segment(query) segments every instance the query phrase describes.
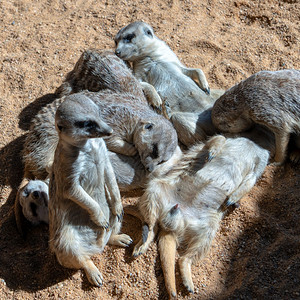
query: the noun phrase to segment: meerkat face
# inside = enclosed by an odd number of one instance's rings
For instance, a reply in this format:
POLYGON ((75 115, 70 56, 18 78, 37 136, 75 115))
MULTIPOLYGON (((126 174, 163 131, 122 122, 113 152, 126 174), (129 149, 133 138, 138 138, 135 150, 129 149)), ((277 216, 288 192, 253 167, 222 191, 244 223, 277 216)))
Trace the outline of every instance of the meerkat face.
POLYGON ((160 220, 160 224, 163 229, 167 231, 176 232, 177 232, 183 229, 184 225, 184 219, 179 204, 175 204, 170 208, 163 212, 160 220))
POLYGON ((153 30, 151 26, 143 22, 134 22, 121 29, 116 35, 115 40, 116 49, 115 51, 116 55, 126 61, 132 61, 132 62, 141 58, 148 55, 152 50, 151 45, 156 37, 155 36, 153 30))
POLYGON ((135 146, 138 150, 141 160, 146 169, 151 173, 155 168, 158 165, 169 160, 175 151, 178 144, 177 141, 177 136, 176 132, 172 126, 173 125, 167 126, 168 124, 161 123, 141 122, 139 130, 137 130, 137 134, 135 134, 134 141, 135 146))
POLYGON ((101 120, 101 116, 99 107, 89 98, 82 94, 74 94, 69 96, 68 96, 58 109, 56 113, 56 118, 55 120, 56 128, 59 134, 60 138, 69 143, 74 145, 83 141, 90 138, 98 138, 106 136, 111 135, 113 131, 111 127, 101 120))
POLYGON ((45 182, 38 180, 31 180, 23 189, 20 193, 19 201, 21 206, 24 217, 33 224, 36 225, 42 222, 49 223, 48 210, 49 194, 48 190, 48 186, 45 182))

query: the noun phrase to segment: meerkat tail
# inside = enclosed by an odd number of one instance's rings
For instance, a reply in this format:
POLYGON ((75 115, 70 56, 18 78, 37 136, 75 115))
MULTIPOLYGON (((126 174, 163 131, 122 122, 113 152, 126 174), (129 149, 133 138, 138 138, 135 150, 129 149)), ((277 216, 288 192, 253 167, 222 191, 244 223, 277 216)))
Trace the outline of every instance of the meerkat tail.
POLYGON ((169 295, 170 299, 175 298, 176 298, 175 272, 175 262, 176 244, 176 240, 173 234, 163 231, 162 230, 159 236, 159 247, 160 259, 164 275, 165 282, 165 286, 169 295))

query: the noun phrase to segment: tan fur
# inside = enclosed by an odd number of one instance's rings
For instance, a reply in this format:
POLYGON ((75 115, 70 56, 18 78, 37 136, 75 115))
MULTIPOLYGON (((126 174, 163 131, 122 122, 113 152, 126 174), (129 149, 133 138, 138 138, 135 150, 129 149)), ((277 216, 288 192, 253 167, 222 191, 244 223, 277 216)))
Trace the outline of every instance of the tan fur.
MULTIPOLYGON (((123 191, 143 187, 146 181, 147 173, 145 166, 151 169, 171 156, 177 145, 177 135, 170 122, 163 117, 157 114, 148 106, 140 84, 132 74, 124 62, 110 51, 87 50, 82 55, 75 67, 67 76, 66 80, 57 91, 60 96, 78 92, 84 89, 101 90, 97 93, 82 91, 82 93, 93 98, 96 103, 104 101, 99 107, 105 107, 105 117, 114 129, 114 133, 111 138, 114 142, 111 149, 116 152, 109 151, 109 155, 114 168, 119 186, 123 191), (158 154, 157 158, 146 158, 153 154, 153 147, 157 143, 158 154), (146 137, 143 127, 147 124, 154 124, 146 137), (137 152, 144 156, 144 166, 137 152)), ((20 190, 33 179, 45 180, 53 163, 54 153, 58 140, 58 136, 54 124, 54 117, 57 109, 67 96, 62 96, 42 109, 34 118, 26 138, 22 153, 24 165, 24 177, 20 185, 20 190)), ((16 199, 15 211, 18 228, 22 228, 23 215, 18 205, 20 198, 18 193, 16 199)))
MULTIPOLYGON (((209 249, 213 238, 218 229, 226 207, 237 203, 253 186, 263 171, 268 162, 269 152, 245 137, 227 138, 219 135, 213 137, 206 143, 199 143, 182 155, 177 152, 177 158, 161 169, 157 168, 152 174, 145 191, 138 204, 144 222, 148 227, 149 231, 147 236, 140 240, 134 248, 133 255, 136 256, 145 253, 154 238, 159 226, 161 230, 159 245, 166 286, 170 297, 176 295, 173 260, 173 244, 175 239, 180 256, 179 265, 183 282, 189 292, 193 292, 194 288, 191 275, 191 265, 194 260, 203 258, 209 249), (172 214, 172 210, 177 212, 172 214)), ((273 144, 269 140, 269 133, 263 130, 250 133, 250 135, 260 143, 266 141, 271 150, 273 144)))
POLYGON ((300 70, 281 70, 279 71, 262 71, 255 74, 231 88, 222 96, 217 100, 212 110, 212 120, 214 125, 221 131, 235 133, 241 132, 250 129, 255 124, 260 124, 265 126, 275 133, 276 145, 275 162, 280 163, 284 162, 286 155, 286 149, 292 133, 300 135, 300 70))
POLYGON ((162 102, 154 87, 146 83, 141 85, 133 75, 130 69, 126 66, 125 62, 116 56, 113 51, 107 50, 88 49, 83 52, 72 71, 68 73, 63 83, 56 91, 57 96, 60 97, 85 90, 96 92, 102 91, 107 89, 119 93, 128 93, 138 98, 143 102, 147 103, 147 101, 154 107, 161 110, 162 102))
MULTIPOLYGON (((149 24, 142 22, 135 22, 126 26, 119 31, 115 37, 116 47, 116 54, 126 61, 132 62, 134 74, 140 81, 149 83, 154 86, 161 98, 169 104, 171 116, 177 112, 200 113, 212 107, 215 100, 225 91, 219 90, 213 90, 209 96, 210 89, 203 71, 199 69, 189 68, 185 67, 180 61, 175 54, 163 41, 156 37, 152 28, 149 24)), ((176 118, 177 124, 184 127, 188 135, 193 135, 193 131, 189 132, 189 127, 185 125, 185 118, 176 118)), ((185 131, 179 131, 178 134, 179 141, 185 144, 186 136, 185 131)), ((211 125, 204 120, 203 127, 211 125)), ((201 124, 198 122, 197 126, 201 128, 201 124)))
POLYGON ((91 284, 101 287, 103 280, 102 275, 92 261, 91 256, 102 251, 108 242, 115 245, 127 246, 132 242, 130 236, 119 233, 123 211, 120 194, 104 141, 101 137, 111 134, 112 130, 107 124, 102 121, 100 112, 98 107, 93 101, 81 94, 76 94, 67 97, 57 110, 55 122, 59 137, 51 173, 49 186, 50 196, 49 214, 50 248, 55 254, 60 264, 68 268, 83 268, 91 284))

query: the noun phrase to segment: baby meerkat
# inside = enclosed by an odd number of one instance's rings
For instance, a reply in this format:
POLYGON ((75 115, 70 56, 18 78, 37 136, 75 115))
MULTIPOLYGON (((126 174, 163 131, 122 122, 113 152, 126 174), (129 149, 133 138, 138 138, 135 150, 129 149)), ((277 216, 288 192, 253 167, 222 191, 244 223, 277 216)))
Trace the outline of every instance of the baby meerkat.
POLYGON ((109 90, 118 93, 127 93, 133 95, 145 103, 148 103, 161 112, 163 103, 153 86, 147 83, 140 83, 133 75, 131 71, 123 60, 116 56, 112 50, 106 50, 88 49, 83 52, 72 71, 68 73, 63 83, 55 92, 58 97, 80 92, 86 90, 94 92, 98 92, 102 90, 109 90))
MULTIPOLYGON (((230 138, 218 135, 213 137, 205 143, 199 143, 191 148, 168 168, 160 172, 155 171, 151 174, 145 192, 138 202, 138 206, 144 221, 143 236, 134 249, 133 254, 135 256, 145 253, 154 238, 159 226, 161 230, 159 238, 159 249, 166 287, 170 297, 176 297, 175 276, 175 255, 176 247, 180 255, 179 266, 183 282, 189 293, 194 291, 191 273, 191 265, 194 260, 203 258, 209 249, 212 241, 220 225, 224 212, 228 206, 235 204, 252 188, 266 167, 269 157, 269 151, 259 146, 245 137, 230 138)), ((267 139, 260 132, 258 138, 267 139)))
POLYGON ((218 99, 214 105, 212 111, 212 122, 220 131, 225 132, 237 133, 247 130, 252 127, 255 123, 264 125, 275 133, 276 147, 274 162, 281 163, 285 160, 287 147, 291 134, 300 135, 300 70, 281 70, 279 71, 262 71, 257 73, 242 81, 225 92, 225 94, 218 99))
POLYGON ((49 187, 50 196, 49 211, 50 247, 61 265, 70 268, 83 268, 89 280, 93 285, 101 286, 103 281, 102 275, 92 261, 91 256, 102 251, 107 243, 122 246, 127 246, 133 241, 127 234, 119 234, 123 212, 120 194, 112 166, 109 160, 106 147, 102 137, 111 134, 113 130, 102 120, 99 107, 93 101, 82 95, 75 94, 67 97, 56 112, 55 124, 59 137, 51 173, 49 187))

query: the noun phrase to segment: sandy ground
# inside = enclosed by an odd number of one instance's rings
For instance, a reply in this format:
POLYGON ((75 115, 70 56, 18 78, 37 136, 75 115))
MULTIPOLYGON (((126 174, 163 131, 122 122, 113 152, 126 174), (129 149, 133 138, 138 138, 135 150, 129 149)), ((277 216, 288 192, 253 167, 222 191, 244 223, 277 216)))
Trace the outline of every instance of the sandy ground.
MULTIPOLYGON (((71 1, 55 0, 51 1, 5 0, 0 2, 0 60, 0 125, 0 299, 145 299, 163 299, 167 297, 160 263, 155 242, 145 255, 135 259, 131 258, 132 247, 125 249, 107 246, 104 253, 95 257, 95 262, 103 274, 105 282, 102 288, 91 287, 82 271, 64 269, 56 261, 55 257, 49 252, 47 225, 31 229, 26 240, 22 240, 17 232, 13 214, 13 201, 23 173, 20 152, 31 119, 40 107, 53 99, 52 93, 60 84, 65 74, 71 70, 84 49, 91 48, 114 48, 113 38, 120 28, 136 20, 144 20, 153 26, 158 37, 165 40, 187 66, 202 68, 208 78, 211 88, 227 88, 256 72, 266 69, 271 70, 290 68, 300 69, 300 0, 266 0, 262 1, 240 0, 215 0, 153 1, 149 0, 129 1, 101 1, 87 0, 71 1)), ((300 299, 300 168, 287 162, 283 167, 268 166, 262 177, 250 193, 242 199, 240 208, 226 217, 209 253, 205 259, 192 266, 195 295, 189 295, 185 292, 177 269, 176 276, 179 299, 300 299)), ((132 236, 135 243, 141 234, 139 221, 133 217, 125 216, 123 231, 132 236)), ((124 202, 128 201, 128 196, 124 197, 124 202)))

